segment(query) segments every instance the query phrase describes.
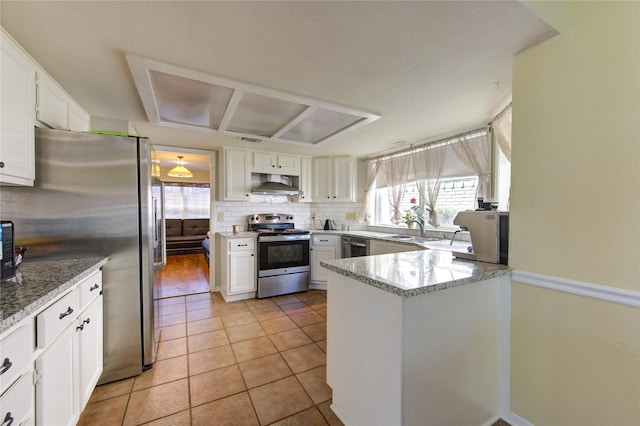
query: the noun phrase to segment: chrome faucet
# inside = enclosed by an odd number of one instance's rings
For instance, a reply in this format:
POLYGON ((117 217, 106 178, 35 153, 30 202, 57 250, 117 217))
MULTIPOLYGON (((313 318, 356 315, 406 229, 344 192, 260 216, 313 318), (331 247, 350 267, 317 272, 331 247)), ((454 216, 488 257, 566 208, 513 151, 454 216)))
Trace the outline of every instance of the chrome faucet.
POLYGON ((415 219, 410 219, 405 222, 406 224, 413 223, 417 223, 420 229, 420 235, 421 237, 425 237, 426 236, 425 233, 424 221, 423 220, 415 219))
POLYGON ((454 241, 456 234, 460 232, 464 232, 468 231, 468 228, 464 227, 465 226, 460 226, 460 229, 456 230, 453 234, 450 243, 450 245, 452 245, 454 241))

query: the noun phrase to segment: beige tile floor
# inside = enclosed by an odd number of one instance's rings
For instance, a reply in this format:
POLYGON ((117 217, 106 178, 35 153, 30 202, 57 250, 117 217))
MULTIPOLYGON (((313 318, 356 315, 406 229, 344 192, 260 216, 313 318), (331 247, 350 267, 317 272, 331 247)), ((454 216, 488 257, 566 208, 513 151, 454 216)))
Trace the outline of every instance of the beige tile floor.
POLYGON ((79 421, 79 425, 271 425, 342 425, 329 407, 331 403, 331 390, 326 382, 326 292, 312 290, 308 292, 265 299, 225 303, 218 293, 207 293, 160 300, 161 335, 155 367, 139 376, 96 387, 79 421))

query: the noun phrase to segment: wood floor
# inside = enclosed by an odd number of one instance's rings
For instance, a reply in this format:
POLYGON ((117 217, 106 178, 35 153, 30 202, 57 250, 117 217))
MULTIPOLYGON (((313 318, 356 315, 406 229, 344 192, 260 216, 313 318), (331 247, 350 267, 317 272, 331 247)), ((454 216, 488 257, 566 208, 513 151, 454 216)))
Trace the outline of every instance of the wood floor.
POLYGON ((160 299, 164 298, 189 295, 209 291, 209 268, 203 254, 199 253, 196 254, 179 254, 167 256, 167 265, 161 269, 159 282, 156 285, 155 297, 160 299))

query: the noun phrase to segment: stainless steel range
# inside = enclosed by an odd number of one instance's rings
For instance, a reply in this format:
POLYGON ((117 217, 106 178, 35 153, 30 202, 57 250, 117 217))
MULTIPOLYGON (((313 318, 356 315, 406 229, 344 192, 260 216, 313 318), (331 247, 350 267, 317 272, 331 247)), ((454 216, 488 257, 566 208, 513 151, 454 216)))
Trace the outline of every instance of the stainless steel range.
POLYGON ((267 214, 257 214, 248 216, 249 229, 258 233, 258 266, 257 270, 258 278, 258 288, 257 297, 262 298, 308 290, 310 265, 309 258, 309 246, 310 238, 309 231, 294 228, 293 215, 274 213, 267 214))

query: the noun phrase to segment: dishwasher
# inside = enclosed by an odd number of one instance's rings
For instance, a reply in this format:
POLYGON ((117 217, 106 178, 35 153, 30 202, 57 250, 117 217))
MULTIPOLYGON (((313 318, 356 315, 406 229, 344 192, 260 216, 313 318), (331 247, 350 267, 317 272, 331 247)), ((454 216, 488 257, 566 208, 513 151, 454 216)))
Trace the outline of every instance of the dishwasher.
POLYGON ((369 239, 365 238, 348 236, 342 236, 341 240, 342 250, 342 257, 344 258, 365 256, 369 255, 370 251, 369 246, 369 239))

